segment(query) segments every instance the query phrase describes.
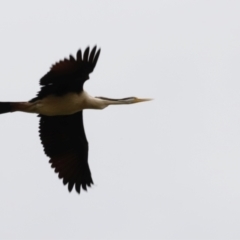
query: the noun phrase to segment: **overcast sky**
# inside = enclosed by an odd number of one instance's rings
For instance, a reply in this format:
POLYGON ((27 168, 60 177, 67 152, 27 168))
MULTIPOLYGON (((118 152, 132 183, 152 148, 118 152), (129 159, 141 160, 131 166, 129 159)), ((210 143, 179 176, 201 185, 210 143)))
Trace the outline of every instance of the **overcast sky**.
POLYGON ((240 239, 240 52, 240 1, 178 0, 124 0, 120 1, 106 0, 74 1, 52 0, 44 1, 16 0, 0 2, 0 101, 24 101, 33 98, 39 89, 39 80, 53 63, 76 52, 80 48, 98 45, 102 50, 97 66, 85 86, 85 90, 91 95, 117 98, 133 96, 155 98, 152 102, 123 106, 112 106, 102 111, 85 110, 84 115, 85 129, 90 146, 89 163, 95 185, 87 191, 82 191, 80 195, 74 192, 70 194, 51 168, 41 146, 38 134, 38 118, 32 114, 16 113, 0 115, 0 239, 110 239, 240 239))

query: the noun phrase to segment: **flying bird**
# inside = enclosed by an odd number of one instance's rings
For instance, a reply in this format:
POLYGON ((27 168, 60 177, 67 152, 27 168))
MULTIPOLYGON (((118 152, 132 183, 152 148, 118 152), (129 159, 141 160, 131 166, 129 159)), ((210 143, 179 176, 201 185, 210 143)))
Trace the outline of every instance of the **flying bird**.
POLYGON ((68 186, 69 193, 75 187, 77 193, 80 193, 81 188, 85 190, 93 184, 92 178, 88 162, 88 142, 85 134, 83 122, 83 109, 103 109, 110 105, 130 104, 152 100, 150 99, 141 99, 134 97, 130 97, 119 99, 115 99, 103 97, 91 97, 83 88, 84 82, 89 79, 89 74, 92 73, 96 65, 101 51, 96 46, 92 50, 88 47, 83 52, 79 49, 75 57, 71 56, 54 64, 47 73, 40 80, 41 88, 36 97, 26 102, 0 102, 0 114, 19 111, 29 113, 37 113, 40 119, 39 130, 40 138, 46 155, 50 158, 51 167, 54 168, 60 179, 63 179, 63 184, 68 186))

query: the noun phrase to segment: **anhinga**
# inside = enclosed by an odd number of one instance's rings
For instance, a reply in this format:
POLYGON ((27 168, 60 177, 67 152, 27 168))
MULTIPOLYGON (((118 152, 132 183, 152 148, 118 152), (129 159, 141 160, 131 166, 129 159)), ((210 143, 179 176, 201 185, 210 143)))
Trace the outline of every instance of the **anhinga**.
POLYGON ((59 174, 59 178, 63 178, 64 185, 68 184, 68 190, 71 192, 75 184, 75 189, 79 194, 81 186, 85 190, 93 184, 91 174, 88 163, 88 142, 84 131, 82 110, 87 109, 103 109, 109 105, 124 104, 129 104, 151 100, 152 99, 140 99, 135 97, 131 97, 120 99, 112 99, 104 97, 93 97, 87 94, 83 89, 84 82, 89 79, 89 75, 94 69, 99 58, 100 52, 95 46, 90 52, 89 46, 82 55, 81 49, 77 53, 76 58, 70 55, 69 59, 65 59, 54 64, 51 68, 49 72, 40 79, 41 89, 35 98, 27 102, 0 102, 0 114, 3 113, 19 111, 30 113, 37 113, 40 118, 39 134, 46 154, 50 159, 51 167, 55 168, 55 172, 59 174))

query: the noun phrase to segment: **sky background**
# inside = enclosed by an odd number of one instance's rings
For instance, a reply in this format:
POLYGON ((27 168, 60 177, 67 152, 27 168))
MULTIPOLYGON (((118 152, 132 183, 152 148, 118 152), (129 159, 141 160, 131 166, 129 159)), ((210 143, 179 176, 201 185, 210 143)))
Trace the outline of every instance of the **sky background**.
POLYGON ((155 98, 152 102, 123 106, 112 106, 102 111, 85 110, 84 115, 85 129, 90 146, 89 163, 95 185, 86 192, 82 191, 80 195, 74 192, 70 194, 51 168, 41 146, 38 134, 38 119, 34 114, 15 113, 0 116, 0 239, 110 239, 240 239, 240 43, 240 1, 218 0, 164 0, 125 0, 119 1, 107 0, 73 1, 53 0, 44 1, 14 0, 0 2, 0 101, 24 101, 33 98, 39 89, 39 80, 54 62, 76 53, 78 49, 97 44, 102 50, 97 66, 85 86, 85 90, 94 96, 103 96, 116 98, 133 96, 155 98))

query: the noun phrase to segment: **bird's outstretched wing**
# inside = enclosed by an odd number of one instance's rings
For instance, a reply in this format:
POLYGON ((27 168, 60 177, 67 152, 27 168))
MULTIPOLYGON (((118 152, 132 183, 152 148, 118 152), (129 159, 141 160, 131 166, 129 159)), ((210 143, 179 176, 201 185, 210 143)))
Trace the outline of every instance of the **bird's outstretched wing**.
POLYGON ((40 119, 40 125, 39 130, 41 141, 43 145, 46 155, 50 157, 50 162, 52 167, 55 168, 55 172, 59 174, 59 178, 63 178, 63 183, 68 185, 68 189, 70 193, 74 186, 77 192, 80 193, 81 186, 85 190, 87 190, 87 186, 91 186, 93 183, 88 163, 88 144, 85 133, 83 123, 82 111, 81 111, 72 115, 64 116, 57 116, 51 117, 47 116, 39 115, 40 119))
POLYGON ((76 58, 70 55, 69 59, 65 59, 58 62, 53 65, 52 66, 49 72, 40 79, 40 85, 42 85, 41 89, 37 95, 32 101, 43 98, 51 94, 54 94, 60 96, 65 94, 69 92, 75 92, 80 93, 83 89, 83 85, 86 80, 89 79, 89 75, 94 69, 98 60, 100 53, 100 49, 97 50, 96 45, 91 51, 88 46, 82 55, 81 49, 77 53, 76 58))

